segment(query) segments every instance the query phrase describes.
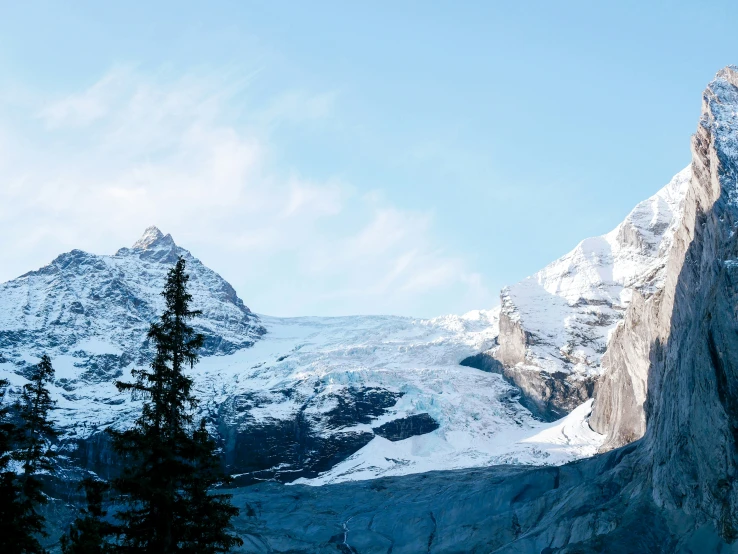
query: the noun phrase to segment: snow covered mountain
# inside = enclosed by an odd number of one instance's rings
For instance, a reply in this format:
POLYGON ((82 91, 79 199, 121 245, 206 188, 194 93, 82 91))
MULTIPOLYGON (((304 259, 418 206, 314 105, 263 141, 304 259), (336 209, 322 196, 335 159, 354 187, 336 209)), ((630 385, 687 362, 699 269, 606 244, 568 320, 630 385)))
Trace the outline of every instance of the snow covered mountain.
MULTIPOLYGON (((145 333, 164 307, 161 292, 167 272, 179 255, 186 258, 195 307, 204 311, 194 324, 206 337, 203 358, 193 373, 201 410, 221 439, 227 469, 245 482, 255 479, 300 480, 316 484, 424 471, 511 463, 558 464, 597 453, 617 425, 611 424, 613 410, 595 402, 596 416, 590 420, 595 385, 614 354, 605 354, 633 299, 648 299, 662 290, 672 238, 683 217, 685 191, 692 175, 688 167, 654 196, 638 205, 618 227, 604 236, 583 240, 574 250, 531 277, 502 291, 502 308, 427 320, 386 316, 327 318, 275 318, 253 314, 226 281, 153 226, 132 246, 111 255, 95 255, 76 250, 63 254, 47 266, 0 285, 0 374, 17 387, 25 383, 25 372, 43 352, 51 355, 57 374, 54 392, 59 408, 57 415, 64 432, 61 446, 72 462, 106 475, 114 469, 104 428, 131 425, 140 405, 115 389, 114 382, 147 362, 150 352, 145 333)), ((608 448, 641 436, 645 382, 633 385, 638 420, 608 439, 608 448)))
POLYGON ((638 204, 620 225, 605 235, 584 240, 573 250, 532 276, 502 291, 499 344, 488 353, 502 364, 501 372, 524 393, 524 403, 537 415, 547 420, 556 420, 593 396, 595 385, 603 370, 603 359, 613 332, 622 320, 634 294, 646 299, 663 289, 668 255, 674 233, 684 216, 685 195, 692 174, 688 166, 652 197, 638 204))
POLYGON ((168 270, 180 254, 187 260, 195 306, 204 312, 194 325, 207 336, 202 359, 193 372, 202 412, 222 440, 227 468, 244 482, 255 479, 314 479, 313 484, 437 469, 508 463, 558 464, 594 453, 603 439, 585 424, 591 405, 585 405, 566 420, 552 425, 537 421, 518 401, 518 391, 500 376, 458 363, 496 344, 498 310, 424 320, 384 316, 329 318, 274 318, 252 314, 227 282, 152 226, 133 246, 106 257, 76 250, 60 256, 45 267, 0 285, 0 375, 19 388, 25 381, 25 373, 43 352, 51 355, 57 374, 53 395, 58 403, 57 418, 63 430, 62 447, 72 464, 85 466, 103 475, 114 471, 104 428, 131 425, 140 405, 115 389, 114 380, 128 378, 131 370, 146 363, 150 353, 146 340, 147 327, 163 309, 160 292, 168 270))
MULTIPOLYGON (((149 324, 163 311, 164 301, 160 295, 168 270, 180 255, 187 259, 191 293, 198 298, 203 315, 197 322, 198 330, 207 336, 203 352, 207 355, 228 353, 251 345, 265 333, 260 321, 242 302, 228 283, 185 250, 177 246, 170 235, 164 236, 156 227, 149 227, 132 248, 123 248, 111 256, 89 254, 78 250, 60 255, 47 266, 0 285, 0 350, 4 357, 21 364, 25 355, 46 352, 70 357, 61 365, 98 370, 100 365, 114 372, 133 362, 140 363, 149 324)), ((78 378, 77 372, 70 369, 69 380, 78 378)))
MULTIPOLYGON (((329 318, 275 318, 253 314, 226 281, 153 226, 132 246, 108 257, 74 250, 58 257, 47 266, 0 285, 0 373, 18 387, 25 382, 25 372, 43 352, 51 355, 57 374, 54 393, 64 434, 62 447, 73 462, 104 474, 114 471, 104 428, 130 425, 140 406, 115 388, 113 382, 148 362, 147 328, 164 307, 160 293, 168 270, 180 254, 187 260, 196 307, 204 313, 194 324, 206 337, 203 358, 193 375, 203 414, 221 438, 228 470, 246 481, 257 479, 301 480, 315 484, 423 471, 509 463, 558 464, 596 453, 613 426, 599 414, 590 429, 593 389, 609 358, 603 355, 634 296, 645 299, 661 291, 672 236, 682 217, 685 191, 691 176, 689 167, 675 176, 665 188, 636 207, 621 225, 606 235, 582 241, 572 252, 525 280, 502 291, 502 308, 428 320, 385 316, 329 318)), ((630 441, 643 433, 628 427, 630 441)))

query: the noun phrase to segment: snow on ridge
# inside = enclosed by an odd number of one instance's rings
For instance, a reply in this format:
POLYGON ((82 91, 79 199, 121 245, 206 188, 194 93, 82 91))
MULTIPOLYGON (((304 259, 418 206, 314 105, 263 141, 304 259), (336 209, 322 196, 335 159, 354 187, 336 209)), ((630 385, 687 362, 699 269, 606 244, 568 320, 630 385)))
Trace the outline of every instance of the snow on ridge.
POLYGON ((605 350, 610 333, 622 318, 635 289, 648 294, 662 287, 667 254, 674 232, 680 220, 684 198, 691 175, 691 165, 675 175, 669 183, 650 198, 638 204, 616 228, 604 235, 583 240, 569 253, 550 264, 534 275, 501 291, 502 310, 511 321, 519 322, 530 338, 526 356, 531 364, 551 372, 558 371, 595 375, 599 373, 601 357, 605 350))
POLYGON ((132 249, 146 249, 155 242, 164 237, 164 234, 155 226, 149 226, 144 232, 142 236, 133 244, 132 249))

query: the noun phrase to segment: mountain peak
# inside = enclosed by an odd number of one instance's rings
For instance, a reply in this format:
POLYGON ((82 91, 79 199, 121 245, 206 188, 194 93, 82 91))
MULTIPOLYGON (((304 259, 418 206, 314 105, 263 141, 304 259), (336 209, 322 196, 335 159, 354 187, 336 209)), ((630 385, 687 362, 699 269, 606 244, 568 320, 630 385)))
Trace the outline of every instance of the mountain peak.
POLYGON ((135 242, 132 247, 134 249, 146 250, 152 245, 164 237, 163 233, 155 226, 148 226, 139 240, 135 242))
POLYGON ((718 71, 714 79, 722 79, 727 80, 731 82, 735 81, 738 74, 738 66, 734 65, 727 65, 727 66, 718 71))

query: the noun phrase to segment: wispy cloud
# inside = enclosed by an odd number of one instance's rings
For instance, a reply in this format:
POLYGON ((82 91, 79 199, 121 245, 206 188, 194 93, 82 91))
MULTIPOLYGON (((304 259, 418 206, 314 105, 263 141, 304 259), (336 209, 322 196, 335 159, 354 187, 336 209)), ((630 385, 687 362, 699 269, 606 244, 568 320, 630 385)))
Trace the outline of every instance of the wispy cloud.
POLYGON ((460 257, 448 254, 434 237, 432 215, 390 205, 380 192, 365 194, 340 179, 316 180, 305 176, 296 168, 274 163, 275 146, 267 129, 284 121, 307 126, 334 117, 341 98, 336 92, 285 91, 268 101, 251 104, 247 92, 249 78, 217 73, 175 76, 145 73, 130 65, 114 68, 87 88, 28 108, 27 124, 0 129, 0 144, 23 144, 0 155, 0 246, 11 261, 0 273, 0 280, 8 279, 73 246, 101 253, 133 242, 144 227, 155 223, 233 282, 241 295, 258 310, 282 313, 335 313, 415 311, 425 296, 454 289, 458 295, 475 294, 481 303, 490 300, 480 280, 460 257), (43 122, 43 133, 34 127, 32 120, 43 122))
POLYGON ((120 96, 126 94, 126 87, 130 82, 133 71, 133 67, 119 67, 109 72, 101 79, 85 90, 56 100, 43 107, 38 115, 47 125, 51 129, 67 126, 76 127, 86 126, 107 116, 120 96))

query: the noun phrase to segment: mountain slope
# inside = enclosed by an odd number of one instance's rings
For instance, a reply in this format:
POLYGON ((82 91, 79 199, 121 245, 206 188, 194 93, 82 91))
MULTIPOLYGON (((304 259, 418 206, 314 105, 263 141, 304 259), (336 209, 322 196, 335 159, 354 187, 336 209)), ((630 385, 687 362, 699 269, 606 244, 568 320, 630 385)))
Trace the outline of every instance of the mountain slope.
MULTIPOLYGON (((657 301, 645 302, 625 315, 623 339, 637 334, 649 341, 646 348, 635 349, 606 370, 614 384, 645 378, 647 385, 645 407, 646 433, 640 441, 574 465, 581 477, 572 480, 570 489, 548 495, 545 515, 541 517, 540 506, 529 505, 530 524, 513 547, 501 548, 500 552, 540 551, 543 547, 561 553, 622 552, 627 546, 645 552, 738 552, 738 424, 738 233, 738 67, 729 66, 718 73, 703 94, 702 114, 692 142, 692 174, 685 199, 684 217, 675 231, 665 273, 665 284, 657 301), (641 358, 638 368, 646 367, 646 375, 633 375, 627 361, 641 358)), ((617 409, 617 397, 629 389, 613 386, 598 392, 597 402, 617 409)))
POLYGON ((622 223, 608 234, 584 240, 573 250, 534 275, 502 291, 501 302, 499 346, 490 352, 504 367, 503 374, 525 393, 528 407, 545 420, 558 419, 592 396, 595 384, 603 368, 603 357, 608 347, 609 340, 635 295, 650 297, 663 288, 665 269, 674 232, 683 217, 684 198, 692 172, 689 167, 679 173, 655 195, 637 205, 622 223))

